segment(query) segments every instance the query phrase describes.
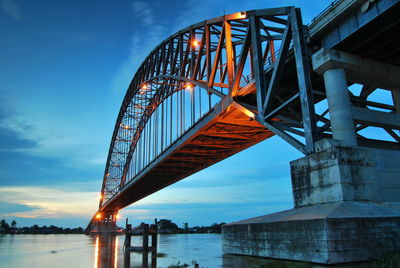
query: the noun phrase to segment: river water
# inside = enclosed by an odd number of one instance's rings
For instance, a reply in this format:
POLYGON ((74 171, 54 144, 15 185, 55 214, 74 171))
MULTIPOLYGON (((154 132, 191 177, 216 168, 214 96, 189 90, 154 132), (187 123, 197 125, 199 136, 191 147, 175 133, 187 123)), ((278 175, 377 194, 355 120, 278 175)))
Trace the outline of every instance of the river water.
MULTIPOLYGON (((84 268, 89 267, 100 268, 134 267, 142 267, 142 254, 131 252, 129 262, 124 256, 123 252, 124 236, 93 237, 84 235, 73 234, 63 235, 0 235, 0 268, 10 268, 48 268, 84 268)), ((157 267, 194 267, 195 262, 201 267, 222 267, 226 268, 259 267, 283 268, 294 267, 305 268, 322 266, 296 262, 273 261, 268 259, 239 256, 222 256, 221 245, 221 234, 176 234, 172 235, 158 235, 158 248, 157 267)), ((140 246, 142 241, 140 236, 132 236, 132 246, 140 246)), ((148 265, 151 267, 151 258, 148 265)))

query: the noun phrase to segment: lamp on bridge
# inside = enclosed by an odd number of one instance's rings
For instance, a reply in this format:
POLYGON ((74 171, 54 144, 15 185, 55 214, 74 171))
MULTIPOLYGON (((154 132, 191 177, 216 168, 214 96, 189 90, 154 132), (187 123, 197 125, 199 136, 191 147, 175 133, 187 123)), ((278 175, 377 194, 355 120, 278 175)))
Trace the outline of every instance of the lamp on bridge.
POLYGON ((189 91, 191 91, 193 89, 193 85, 189 83, 185 84, 185 89, 189 91))
POLYGON ((142 85, 139 93, 142 95, 149 89, 149 85, 145 83, 145 84, 142 85))
POLYGON ((197 40, 195 38, 192 42, 193 47, 198 47, 200 44, 201 43, 197 40))

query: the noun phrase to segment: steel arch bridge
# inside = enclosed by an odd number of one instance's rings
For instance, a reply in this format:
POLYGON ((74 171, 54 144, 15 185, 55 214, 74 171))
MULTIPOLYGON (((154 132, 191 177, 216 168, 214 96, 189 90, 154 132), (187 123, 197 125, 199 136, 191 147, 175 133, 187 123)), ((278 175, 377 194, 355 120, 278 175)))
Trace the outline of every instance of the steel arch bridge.
MULTIPOLYGON (((118 210, 190 175, 249 147, 276 134, 305 154, 312 153, 314 149, 314 142, 321 138, 331 136, 331 128, 327 110, 317 113, 314 109, 315 104, 325 100, 323 80, 310 71, 310 54, 306 46, 307 30, 302 23, 300 9, 293 7, 283 7, 270 9, 244 11, 204 21, 190 26, 172 35, 161 43, 145 58, 132 79, 120 109, 113 134, 104 174, 98 213, 94 215, 88 227, 101 215, 102 220, 112 222, 118 210)), ((353 96, 354 101, 372 106, 381 104, 368 102, 367 97, 374 89, 365 87, 359 96, 353 96)), ((357 130, 369 127, 365 121, 357 130)), ((385 127, 390 134, 394 131, 385 127)))

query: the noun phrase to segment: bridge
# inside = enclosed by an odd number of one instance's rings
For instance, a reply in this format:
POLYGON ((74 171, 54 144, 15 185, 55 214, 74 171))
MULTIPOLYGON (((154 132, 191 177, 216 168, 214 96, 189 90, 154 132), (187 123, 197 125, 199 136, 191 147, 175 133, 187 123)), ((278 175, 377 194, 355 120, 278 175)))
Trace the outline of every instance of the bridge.
MULTIPOLYGON (((308 160, 330 150, 339 150, 335 157, 345 150, 369 152, 391 158, 399 156, 400 102, 400 34, 400 2, 396 0, 378 1, 343 0, 334 2, 308 26, 303 25, 300 8, 289 7, 244 11, 207 20, 190 26, 172 35, 153 49, 137 70, 123 100, 115 125, 104 174, 99 208, 86 229, 93 230, 102 224, 113 226, 119 210, 155 192, 262 141, 276 135, 303 153, 308 160)), ((352 197, 347 198, 342 186, 349 183, 340 178, 339 188, 332 188, 332 182, 316 188, 309 171, 316 168, 294 161, 292 165, 292 179, 295 204, 294 215, 303 208, 323 204, 343 206, 343 201, 352 201, 351 206, 359 206, 359 201, 396 203, 400 182, 390 179, 399 175, 399 169, 391 165, 389 178, 392 191, 380 192, 379 196, 385 195, 386 199, 376 197, 376 191, 369 196, 371 183, 351 184, 352 197), (332 197, 331 191, 341 193, 340 198, 332 197), (316 192, 323 196, 315 197, 316 192)), ((325 257, 293 257, 273 253, 247 252, 246 240, 235 246, 224 244, 224 252, 229 253, 275 257, 329 263, 325 257)), ((226 226, 224 236, 228 244, 235 240, 235 235, 244 226, 253 226, 254 222, 239 223, 226 226)), ((368 163, 373 160, 367 157, 357 162, 352 155, 346 162, 368 163)), ((363 173, 362 164, 353 164, 352 172, 363 173)), ((330 170, 323 178, 332 176, 330 170)), ((398 242, 393 248, 400 248, 398 242)))

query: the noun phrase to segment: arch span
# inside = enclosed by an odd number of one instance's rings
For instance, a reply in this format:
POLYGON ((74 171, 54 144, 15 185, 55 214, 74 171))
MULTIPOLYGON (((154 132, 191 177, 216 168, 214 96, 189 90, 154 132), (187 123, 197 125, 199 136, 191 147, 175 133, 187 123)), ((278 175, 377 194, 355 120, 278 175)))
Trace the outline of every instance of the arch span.
POLYGON ((108 217, 123 207, 271 136, 277 134, 304 153, 312 152, 315 132, 311 91, 311 83, 300 11, 292 6, 271 9, 244 11, 204 21, 190 26, 172 35, 157 46, 145 59, 133 77, 121 106, 115 126, 109 151, 103 180, 99 210, 108 217), (301 133, 297 139, 287 132, 301 133), (285 80, 285 75, 292 78, 285 80), (299 128, 305 129, 304 134, 299 128))

